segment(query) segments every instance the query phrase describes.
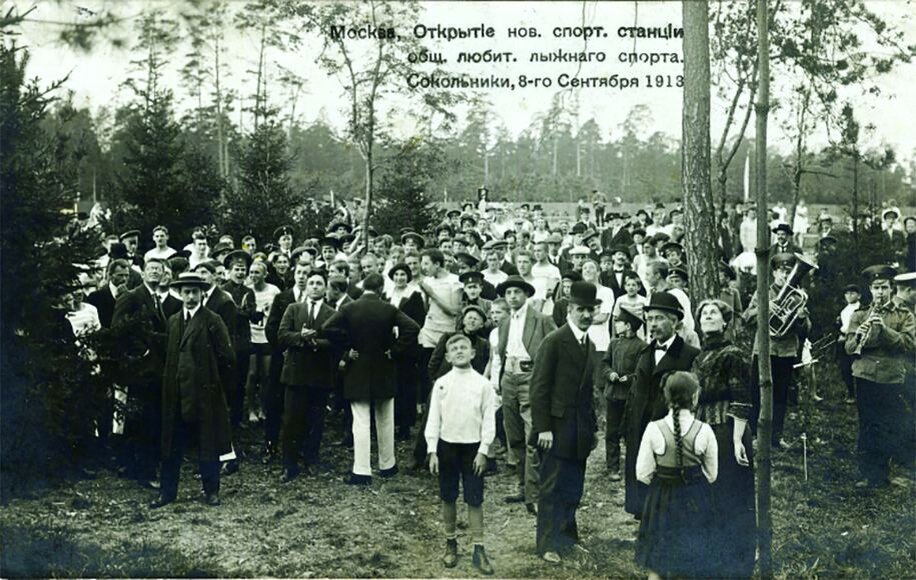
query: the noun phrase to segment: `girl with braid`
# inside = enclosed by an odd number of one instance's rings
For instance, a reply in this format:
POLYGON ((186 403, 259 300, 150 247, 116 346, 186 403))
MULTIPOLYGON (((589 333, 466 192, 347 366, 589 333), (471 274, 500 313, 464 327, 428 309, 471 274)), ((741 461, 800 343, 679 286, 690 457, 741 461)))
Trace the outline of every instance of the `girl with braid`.
POLYGON ((640 522, 636 548, 636 563, 650 570, 649 579, 667 577, 709 577, 715 556, 710 534, 713 524, 711 483, 716 480, 718 469, 718 448, 715 436, 709 425, 695 418, 692 411, 697 405, 699 394, 699 382, 693 373, 678 371, 668 375, 662 382, 665 399, 670 410, 664 418, 649 423, 641 440, 636 465, 636 477, 649 487, 640 522))

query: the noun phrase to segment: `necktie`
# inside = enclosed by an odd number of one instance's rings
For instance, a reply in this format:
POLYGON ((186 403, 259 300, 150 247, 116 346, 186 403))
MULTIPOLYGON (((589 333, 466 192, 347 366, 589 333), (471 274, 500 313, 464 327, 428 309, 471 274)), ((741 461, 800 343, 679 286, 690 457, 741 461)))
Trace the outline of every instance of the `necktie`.
POLYGON ((314 326, 315 316, 315 312, 316 302, 311 300, 309 302, 309 308, 308 323, 310 329, 314 326))
POLYGON ((152 296, 154 300, 159 318, 164 321, 165 317, 164 312, 162 308, 162 304, 158 294, 154 292, 152 296))
POLYGON ((586 355, 588 352, 588 334, 584 335, 580 343, 583 351, 586 355))

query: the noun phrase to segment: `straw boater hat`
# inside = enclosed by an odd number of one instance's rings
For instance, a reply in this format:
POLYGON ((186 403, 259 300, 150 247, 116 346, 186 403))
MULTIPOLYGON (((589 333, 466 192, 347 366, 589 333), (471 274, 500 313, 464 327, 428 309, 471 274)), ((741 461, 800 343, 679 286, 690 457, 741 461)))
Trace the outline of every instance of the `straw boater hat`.
POLYGON ((209 288, 210 285, 203 280, 198 274, 191 272, 186 272, 181 274, 180 274, 178 278, 170 283, 170 287, 175 288, 179 290, 183 287, 196 287, 202 290, 209 288))

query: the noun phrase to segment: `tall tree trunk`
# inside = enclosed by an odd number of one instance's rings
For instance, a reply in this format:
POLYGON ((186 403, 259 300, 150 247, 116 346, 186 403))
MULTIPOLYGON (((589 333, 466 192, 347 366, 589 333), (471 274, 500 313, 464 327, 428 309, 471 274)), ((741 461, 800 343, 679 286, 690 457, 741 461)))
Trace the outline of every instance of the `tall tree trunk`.
POLYGON ((696 304, 703 299, 719 297, 718 258, 716 243, 709 243, 718 237, 710 179, 710 73, 708 31, 708 5, 706 0, 683 0, 683 25, 686 32, 683 43, 684 63, 684 82, 682 128, 683 147, 682 160, 683 192, 687 233, 686 238, 689 274, 691 282, 692 298, 696 304))
POLYGON ((759 80, 756 107, 756 163, 757 205, 759 213, 757 224, 757 325, 758 367, 760 391, 760 416, 758 422, 758 473, 757 484, 759 570, 762 578, 771 578, 773 569, 772 556, 771 475, 771 442, 773 407, 773 395, 772 372, 769 354, 769 298, 770 275, 769 258, 770 236, 767 215, 768 200, 767 183, 767 121, 769 109, 769 40, 767 0, 757 0, 758 52, 759 80))
MULTIPOLYGON (((800 198, 801 182, 804 171, 804 166, 803 162, 806 150, 805 143, 806 120, 810 99, 810 88, 806 86, 803 90, 803 96, 799 114, 795 148, 796 161, 793 170, 793 199, 788 213, 787 220, 790 226, 794 229, 795 217, 800 198)), ((796 236, 800 232, 795 232, 796 236)))
POLYGON ((484 186, 487 186, 489 182, 489 155, 485 148, 483 154, 484 168, 483 166, 484 172, 484 186))
POLYGON ((555 177, 557 175, 558 157, 558 138, 554 138, 553 141, 552 160, 552 164, 551 175, 555 177))
POLYGON ((258 64, 257 70, 256 83, 255 105, 254 112, 254 131, 257 131, 259 124, 259 119, 261 112, 262 77, 264 73, 264 55, 266 43, 266 25, 262 25, 258 64))
POLYGON ((214 75, 216 107, 216 123, 218 146, 218 160, 220 175, 225 179, 228 173, 226 161, 224 156, 225 152, 224 141, 222 99, 220 69, 220 39, 216 37, 215 44, 215 60, 214 75))

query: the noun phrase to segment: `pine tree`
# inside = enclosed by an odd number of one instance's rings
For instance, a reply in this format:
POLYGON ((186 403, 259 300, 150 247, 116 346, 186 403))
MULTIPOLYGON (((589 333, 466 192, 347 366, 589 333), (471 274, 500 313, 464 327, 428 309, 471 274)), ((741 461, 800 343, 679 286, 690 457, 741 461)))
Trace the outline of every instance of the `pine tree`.
POLYGON ((402 227, 410 227, 419 232, 430 231, 441 219, 440 211, 425 191, 433 175, 436 175, 443 162, 442 150, 435 144, 420 145, 416 139, 403 145, 398 152, 388 159, 380 172, 378 184, 379 203, 374 212, 373 224, 379 234, 390 234, 395 236, 402 227))

